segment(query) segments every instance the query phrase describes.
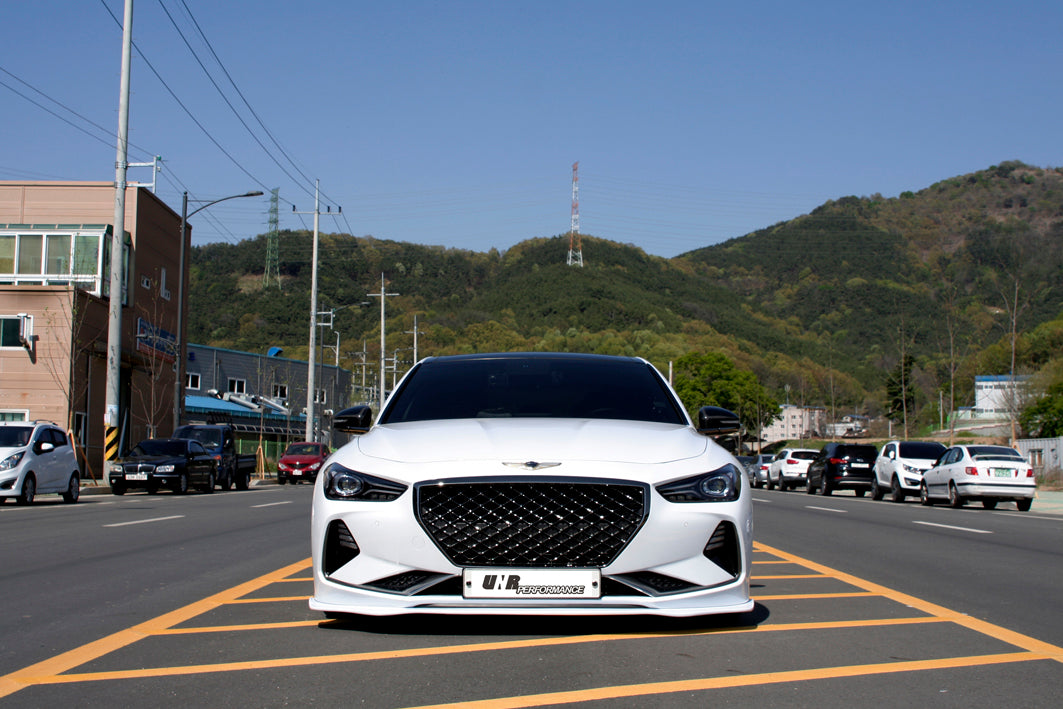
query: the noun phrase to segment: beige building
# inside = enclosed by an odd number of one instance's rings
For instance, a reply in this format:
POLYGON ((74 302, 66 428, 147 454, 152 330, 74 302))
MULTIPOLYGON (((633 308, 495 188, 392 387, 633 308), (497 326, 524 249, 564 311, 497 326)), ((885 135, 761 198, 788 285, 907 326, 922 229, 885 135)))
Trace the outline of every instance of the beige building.
MULTIPOLYGON (((106 393, 110 255, 115 202, 114 184, 101 182, 0 182, 0 420, 50 420, 68 429, 79 443, 84 478, 103 479, 103 442, 106 393)), ((182 294, 187 304, 187 288, 178 285, 180 216, 144 187, 128 187, 126 195, 120 394, 121 449, 152 435, 168 435, 173 429, 174 370, 178 347, 178 298, 182 294)))

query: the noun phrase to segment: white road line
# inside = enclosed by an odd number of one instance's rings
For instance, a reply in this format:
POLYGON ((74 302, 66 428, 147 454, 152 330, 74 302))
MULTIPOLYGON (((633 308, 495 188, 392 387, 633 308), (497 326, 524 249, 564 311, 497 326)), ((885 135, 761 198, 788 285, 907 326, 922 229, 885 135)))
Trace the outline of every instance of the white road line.
POLYGON ((258 505, 251 506, 253 508, 261 508, 273 506, 291 504, 293 501, 284 501, 280 502, 267 503, 258 505))
POLYGON ((935 527, 968 532, 982 534, 989 534, 993 533, 992 531, 949 525, 919 521, 914 521, 913 524, 935 527))
POLYGON ((105 527, 120 527, 124 526, 164 521, 183 518, 184 514, 164 517, 118 523, 103 525, 105 527))
POLYGON ((822 511, 840 513, 844 514, 849 512, 847 510, 843 510, 834 508, 828 508, 813 506, 806 506, 807 509, 822 511))

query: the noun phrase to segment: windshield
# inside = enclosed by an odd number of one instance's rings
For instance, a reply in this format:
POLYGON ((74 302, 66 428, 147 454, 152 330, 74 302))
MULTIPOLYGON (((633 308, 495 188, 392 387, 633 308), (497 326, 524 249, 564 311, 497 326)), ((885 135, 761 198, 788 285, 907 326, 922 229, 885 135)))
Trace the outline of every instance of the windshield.
POLYGON ((850 457, 848 458, 869 459, 874 460, 877 456, 877 450, 874 446, 864 445, 839 445, 834 452, 835 457, 843 458, 850 457))
POLYGON ((389 424, 425 420, 518 417, 616 419, 684 424, 686 420, 664 381, 652 366, 639 360, 584 356, 500 356, 496 357, 442 359, 423 362, 408 378, 389 403, 380 423, 389 424))
POLYGON ((284 455, 289 456, 316 455, 320 455, 320 447, 315 444, 291 444, 285 451, 284 455))
POLYGON ((0 447, 19 447, 26 446, 29 442, 33 428, 28 426, 4 426, 0 428, 0 447))
POLYGON ((1019 452, 1011 448, 1003 446, 969 446, 968 449, 970 455, 974 458, 980 460, 1004 460, 1023 461, 1025 460, 1019 452))
POLYGON ((189 438, 198 441, 208 448, 219 447, 222 445, 222 430, 213 428, 181 427, 174 432, 174 438, 189 438))
POLYGON ((936 460, 946 449, 942 444, 930 442, 902 442, 899 448, 900 456, 906 458, 936 460))
POLYGON ((817 457, 819 451, 795 451, 788 457, 801 460, 812 460, 817 457))
POLYGON ((131 451, 131 455, 136 456, 140 455, 147 456, 158 456, 162 455, 177 456, 184 455, 187 450, 187 443, 182 440, 162 439, 164 440, 148 440, 142 441, 131 451))

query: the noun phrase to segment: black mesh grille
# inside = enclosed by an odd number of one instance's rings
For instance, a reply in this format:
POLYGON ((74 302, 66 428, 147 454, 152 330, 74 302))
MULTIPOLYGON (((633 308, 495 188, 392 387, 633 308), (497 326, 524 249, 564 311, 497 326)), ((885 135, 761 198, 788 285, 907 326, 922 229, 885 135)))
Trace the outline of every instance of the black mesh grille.
POLYGON ((546 567, 601 567, 610 564, 633 537, 644 520, 648 486, 614 481, 478 480, 423 482, 417 489, 417 514, 421 525, 451 562, 459 566, 546 567))

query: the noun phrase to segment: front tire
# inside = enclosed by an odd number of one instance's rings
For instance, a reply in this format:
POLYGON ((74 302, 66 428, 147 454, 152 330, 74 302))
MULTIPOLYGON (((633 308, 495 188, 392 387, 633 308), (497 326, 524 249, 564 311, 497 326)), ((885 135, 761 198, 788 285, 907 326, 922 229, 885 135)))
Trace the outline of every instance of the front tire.
POLYGON ((928 488, 925 482, 923 482, 920 487, 920 501, 921 505, 926 506, 932 506, 933 502, 929 495, 928 488))
POLYGON ((998 501, 995 499, 983 499, 982 504, 983 508, 988 510, 992 510, 996 508, 998 501))
POLYGON ((213 469, 209 472, 207 482, 201 491, 207 494, 210 494, 214 492, 216 481, 216 475, 213 469))
POLYGON ((814 490, 811 478, 809 476, 806 480, 806 494, 810 495, 814 494, 814 490))
POLYGON ((883 490, 878 484, 877 477, 873 477, 871 485, 871 499, 875 501, 880 501, 883 497, 883 490))
POLYGON ((115 495, 120 496, 124 495, 126 491, 126 487, 124 482, 116 482, 111 485, 112 493, 115 495))
POLYGON ((825 474, 821 479, 820 486, 820 492, 822 496, 830 496, 832 493, 831 487, 829 485, 825 474))
POLYGON ((16 500, 18 505, 31 505, 34 501, 36 490, 36 484, 35 477, 32 473, 28 473, 24 479, 21 491, 16 500))
POLYGON ((891 481, 891 502, 898 503, 904 502, 906 495, 906 493, 900 485, 899 480, 895 475, 891 481))
POLYGON ((1016 501, 1017 509, 1020 511, 1025 512, 1030 510, 1032 503, 1032 498, 1022 498, 1017 500, 1016 501))
POLYGON ((77 503, 79 498, 80 493, 79 476, 76 470, 71 476, 66 490, 61 495, 63 502, 69 504, 77 503))
POLYGON ((182 473, 177 479, 174 485, 173 493, 182 495, 187 494, 189 490, 189 479, 187 473, 182 473))

